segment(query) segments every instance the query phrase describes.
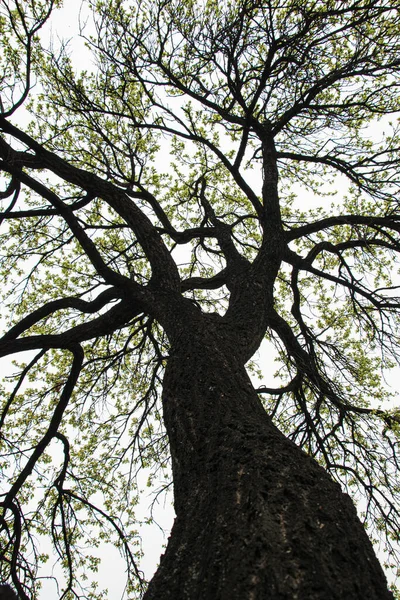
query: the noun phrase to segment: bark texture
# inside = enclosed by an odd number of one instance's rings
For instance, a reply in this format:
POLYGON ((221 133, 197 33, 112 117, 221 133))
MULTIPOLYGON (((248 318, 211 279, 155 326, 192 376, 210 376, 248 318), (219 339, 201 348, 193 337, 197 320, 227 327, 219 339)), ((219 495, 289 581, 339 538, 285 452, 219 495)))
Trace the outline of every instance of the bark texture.
POLYGON ((204 316, 196 322, 187 322, 175 334, 164 382, 164 415, 172 452, 176 518, 165 554, 145 596, 145 600, 363 600, 388 600, 394 596, 387 590, 385 577, 351 500, 318 464, 282 435, 272 423, 262 406, 246 373, 240 354, 211 316, 204 316))

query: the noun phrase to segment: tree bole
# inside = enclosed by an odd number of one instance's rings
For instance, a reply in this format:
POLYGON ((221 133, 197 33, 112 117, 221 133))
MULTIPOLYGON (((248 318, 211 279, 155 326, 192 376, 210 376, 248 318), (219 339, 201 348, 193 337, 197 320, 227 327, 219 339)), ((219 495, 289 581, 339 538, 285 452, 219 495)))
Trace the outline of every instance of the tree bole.
POLYGON ((203 341, 188 333, 181 333, 179 345, 172 349, 164 380, 164 417, 170 441, 173 469, 176 518, 166 551, 145 595, 145 600, 245 600, 389 599, 394 597, 388 590, 385 577, 351 500, 318 464, 278 431, 262 406, 243 365, 237 360, 234 348, 224 345, 220 335, 209 333, 203 341))

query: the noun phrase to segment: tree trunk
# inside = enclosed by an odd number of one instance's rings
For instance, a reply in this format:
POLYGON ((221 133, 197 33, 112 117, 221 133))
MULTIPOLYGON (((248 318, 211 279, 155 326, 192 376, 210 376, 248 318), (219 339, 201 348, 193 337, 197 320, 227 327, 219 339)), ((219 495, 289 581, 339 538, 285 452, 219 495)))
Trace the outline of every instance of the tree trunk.
POLYGON ((187 326, 175 337, 164 380, 164 416, 171 446, 174 486, 176 518, 165 554, 145 596, 145 600, 323 600, 380 600, 392 598, 380 565, 350 499, 320 466, 281 434, 268 417, 233 347, 209 321, 201 333, 187 326))

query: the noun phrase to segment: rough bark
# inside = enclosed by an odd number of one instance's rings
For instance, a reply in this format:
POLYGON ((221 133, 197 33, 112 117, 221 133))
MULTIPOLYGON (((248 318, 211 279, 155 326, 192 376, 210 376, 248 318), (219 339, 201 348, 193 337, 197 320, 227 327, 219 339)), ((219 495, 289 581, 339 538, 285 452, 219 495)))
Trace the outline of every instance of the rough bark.
POLYGON ((282 435, 272 423, 262 406, 235 348, 210 316, 204 315, 198 322, 188 322, 175 333, 164 382, 164 417, 170 441, 173 467, 176 518, 165 554, 145 596, 145 600, 284 600, 366 600, 391 599, 383 572, 351 500, 318 464, 282 435))

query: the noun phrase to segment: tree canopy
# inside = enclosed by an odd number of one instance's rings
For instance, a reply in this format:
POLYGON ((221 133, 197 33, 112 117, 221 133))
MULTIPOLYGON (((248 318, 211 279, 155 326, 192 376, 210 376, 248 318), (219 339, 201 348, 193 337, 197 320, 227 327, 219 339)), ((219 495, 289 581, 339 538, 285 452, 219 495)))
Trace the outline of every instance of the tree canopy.
POLYGON ((1 184, 0 249, 2 339, 0 349, 8 373, 1 389, 1 579, 12 581, 23 599, 37 596, 43 564, 57 559, 64 574, 58 597, 103 598, 95 586, 83 592, 85 572, 101 568, 95 547, 109 538, 126 558, 129 597, 139 597, 145 586, 139 565, 135 512, 138 494, 137 475, 144 468, 166 488, 171 480, 170 455, 161 402, 162 380, 172 341, 165 307, 176 298, 186 298, 201 314, 224 324, 254 379, 264 407, 281 431, 325 467, 356 501, 372 538, 384 540, 385 561, 396 568, 400 526, 399 451, 400 415, 395 395, 385 380, 399 363, 400 298, 399 294, 400 170, 399 158, 400 18, 398 5, 378 0, 269 0, 142 0, 84 0, 80 31, 92 60, 83 72, 72 43, 47 39, 52 16, 62 4, 55 0, 3 0, 0 9, 1 80, 0 153, 1 184))

